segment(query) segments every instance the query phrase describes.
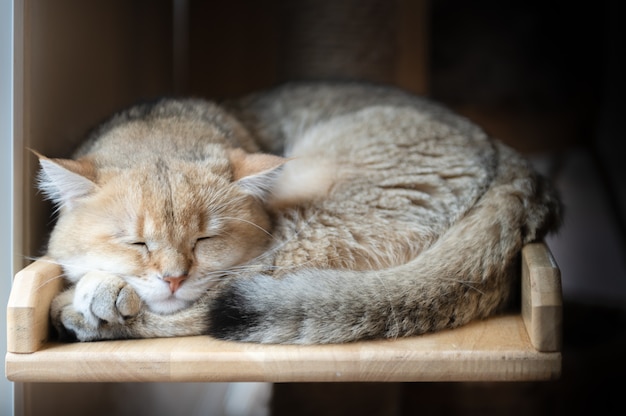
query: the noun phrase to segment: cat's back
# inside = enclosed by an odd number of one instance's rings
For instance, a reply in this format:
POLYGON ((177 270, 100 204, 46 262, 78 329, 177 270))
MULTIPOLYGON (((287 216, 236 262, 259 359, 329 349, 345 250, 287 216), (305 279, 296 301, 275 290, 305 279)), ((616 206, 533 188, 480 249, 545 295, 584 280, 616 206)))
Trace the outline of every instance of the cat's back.
POLYGON ((318 124, 374 107, 404 108, 462 132, 465 136, 484 141, 484 133, 472 123, 444 107, 425 98, 411 94, 392 86, 354 82, 291 82, 263 92, 250 95, 239 100, 229 103, 229 107, 255 135, 263 148, 274 153, 283 153, 290 143, 304 131, 318 124))
POLYGON ((391 87, 357 83, 292 83, 270 91, 245 98, 239 105, 240 114, 245 123, 260 136, 264 146, 293 159, 285 168, 284 178, 294 178, 295 182, 286 188, 289 193, 305 188, 319 189, 324 200, 350 200, 358 197, 367 199, 373 206, 382 206, 379 200, 410 199, 409 208, 417 207, 422 211, 446 211, 458 209, 462 211, 484 191, 494 176, 498 157, 492 139, 474 124, 439 105, 422 98, 391 87))
POLYGON ((387 266, 407 261, 432 242, 471 208, 489 186, 495 175, 498 155, 492 141, 483 131, 465 119, 429 101, 390 87, 347 83, 314 83, 310 84, 290 84, 266 93, 249 97, 238 104, 244 122, 259 135, 264 147, 293 159, 285 165, 281 180, 275 190, 278 197, 297 203, 301 201, 299 214, 278 220, 277 228, 289 241, 285 256, 295 252, 307 252, 299 257, 310 259, 317 253, 324 253, 322 257, 342 259, 332 266, 350 268, 387 266), (360 259, 368 259, 366 267, 360 259))

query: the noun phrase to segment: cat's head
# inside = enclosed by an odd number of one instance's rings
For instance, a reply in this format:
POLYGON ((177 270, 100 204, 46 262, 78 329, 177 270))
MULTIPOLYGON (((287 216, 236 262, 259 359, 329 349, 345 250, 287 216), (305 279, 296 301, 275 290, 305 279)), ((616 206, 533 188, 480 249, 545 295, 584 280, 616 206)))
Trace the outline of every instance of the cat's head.
POLYGON ((108 272, 122 277, 132 286, 151 309, 160 313, 168 313, 188 306, 224 276, 263 253, 271 237, 271 225, 263 200, 283 159, 272 155, 248 154, 240 150, 225 149, 223 160, 178 160, 164 158, 130 167, 102 167, 88 156, 78 160, 50 159, 39 155, 41 169, 39 187, 59 208, 59 217, 49 240, 48 255, 62 265, 69 280, 77 281, 86 273, 92 270, 108 272))

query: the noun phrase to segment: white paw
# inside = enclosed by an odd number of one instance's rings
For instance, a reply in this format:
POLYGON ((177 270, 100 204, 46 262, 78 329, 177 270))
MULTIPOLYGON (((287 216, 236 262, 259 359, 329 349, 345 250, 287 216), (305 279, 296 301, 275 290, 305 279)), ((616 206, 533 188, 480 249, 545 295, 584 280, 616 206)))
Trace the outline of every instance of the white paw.
POLYGON ((76 286, 72 303, 75 310, 82 314, 86 323, 92 326, 96 326, 102 321, 112 324, 123 324, 125 320, 138 314, 141 308, 141 300, 134 290, 120 277, 102 272, 89 272, 79 280, 76 286))
POLYGON ((142 302, 134 290, 121 278, 108 274, 96 272, 90 272, 81 279, 76 286, 61 293, 53 299, 50 312, 52 322, 62 340, 97 341, 95 340, 127 338, 131 336, 133 322, 142 310, 142 302))

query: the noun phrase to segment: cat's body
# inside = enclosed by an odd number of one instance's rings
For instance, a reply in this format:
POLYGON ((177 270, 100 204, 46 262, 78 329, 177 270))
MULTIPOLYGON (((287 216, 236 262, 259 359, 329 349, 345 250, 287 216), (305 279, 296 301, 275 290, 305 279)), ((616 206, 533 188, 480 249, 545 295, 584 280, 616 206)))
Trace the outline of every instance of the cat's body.
POLYGON ((470 122, 434 104, 393 89, 355 84, 313 84, 287 86, 219 107, 199 100, 169 100, 128 110, 101 127, 77 154, 78 162, 42 159, 42 189, 63 208, 50 240, 48 254, 62 265, 75 286, 53 301, 52 316, 57 327, 74 333, 81 340, 202 334, 244 341, 302 343, 343 342, 366 338, 404 336, 457 326, 493 313, 505 305, 514 289, 518 254, 524 243, 540 238, 559 223, 560 205, 552 189, 518 154, 490 138, 470 122), (280 154, 287 160, 257 152, 280 154))

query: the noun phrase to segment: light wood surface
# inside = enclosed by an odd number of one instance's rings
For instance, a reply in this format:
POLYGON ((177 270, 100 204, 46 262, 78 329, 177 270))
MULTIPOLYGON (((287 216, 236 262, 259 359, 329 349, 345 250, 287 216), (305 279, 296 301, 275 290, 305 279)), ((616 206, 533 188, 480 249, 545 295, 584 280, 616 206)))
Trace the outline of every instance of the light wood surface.
POLYGON ((549 250, 545 244, 530 244, 523 247, 522 264, 522 315, 533 346, 538 350, 547 352, 560 350, 562 342, 562 294, 560 272, 549 250))
POLYGON ((45 262, 35 262, 16 276, 9 303, 9 346, 6 358, 6 376, 13 381, 35 382, 156 381, 261 381, 284 382, 319 381, 512 381, 558 379, 561 370, 560 337, 560 282, 557 268, 546 246, 540 243, 525 247, 522 253, 524 294, 528 316, 514 313, 475 322, 457 329, 416 337, 325 346, 290 346, 249 344, 220 341, 203 336, 161 339, 62 344, 43 340, 47 334, 47 313, 52 296, 59 290, 58 268, 45 262))
POLYGON ((455 381, 485 380, 494 381, 550 379, 557 377, 560 371, 560 353, 539 353, 531 345, 521 319, 517 316, 501 316, 453 330, 420 337, 324 346, 270 346, 220 341, 201 336, 163 339, 64 344, 50 343, 34 354, 8 354, 6 370, 8 378, 14 381, 126 381, 130 382, 151 381, 261 381, 283 382, 304 381, 455 381))
POLYGON ((39 350, 46 342, 49 335, 49 307, 55 295, 60 292, 64 284, 60 267, 47 259, 43 258, 22 269, 15 277, 8 303, 7 314, 7 351, 19 353, 30 353, 39 350))

